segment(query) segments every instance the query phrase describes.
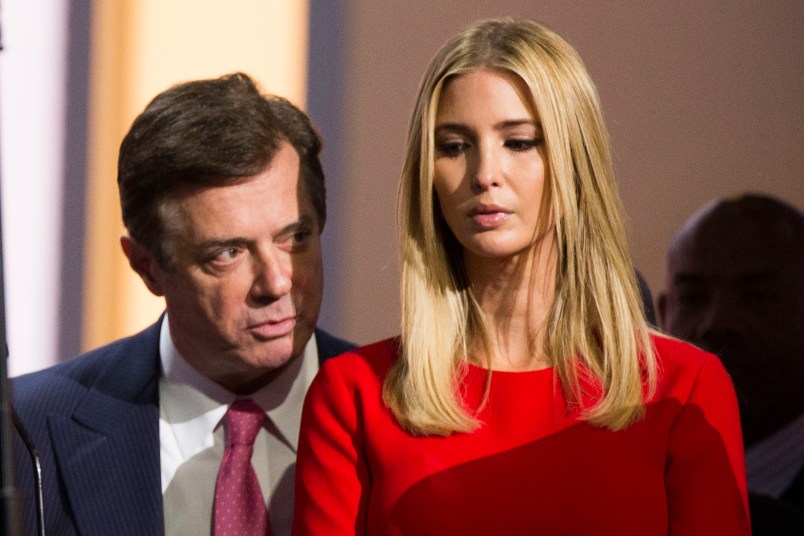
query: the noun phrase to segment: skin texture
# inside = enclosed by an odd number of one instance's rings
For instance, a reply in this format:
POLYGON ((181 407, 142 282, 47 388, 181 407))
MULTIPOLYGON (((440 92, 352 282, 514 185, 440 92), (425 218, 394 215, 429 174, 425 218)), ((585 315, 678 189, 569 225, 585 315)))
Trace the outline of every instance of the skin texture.
POLYGON ((540 209, 545 183, 545 165, 542 134, 537 115, 530 102, 528 89, 520 78, 510 73, 492 70, 478 70, 449 79, 440 98, 436 120, 435 141, 436 151, 434 186, 441 211, 450 229, 463 248, 463 261, 475 295, 490 320, 494 348, 491 358, 493 367, 505 370, 538 369, 546 365, 545 357, 538 355, 540 346, 532 335, 538 331, 549 308, 555 274, 552 260, 552 242, 545 231, 544 216, 540 209))
POLYGON ((746 203, 720 203, 705 210, 692 219, 675 238, 668 257, 667 290, 659 296, 658 310, 662 328, 673 335, 690 341, 718 355, 733 379, 739 397, 745 444, 749 445, 778 429, 804 411, 804 344, 802 334, 804 323, 804 247, 791 231, 789 221, 770 205, 756 210, 744 210, 746 203))
POLYGON ((314 330, 320 307, 323 285, 319 221, 299 178, 299 157, 290 144, 283 142, 272 161, 262 173, 227 185, 188 190, 166 202, 162 212, 174 257, 170 271, 162 268, 154 255, 129 237, 122 237, 121 243, 131 265, 154 294, 165 297, 171 335, 178 350, 186 360, 203 374, 232 392, 246 395, 269 382, 277 369, 300 355, 314 330))

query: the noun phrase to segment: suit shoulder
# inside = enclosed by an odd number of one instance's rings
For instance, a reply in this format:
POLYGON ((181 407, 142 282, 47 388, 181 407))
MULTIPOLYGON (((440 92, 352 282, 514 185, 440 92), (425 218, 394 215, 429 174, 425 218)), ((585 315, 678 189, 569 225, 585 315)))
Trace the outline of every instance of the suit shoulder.
POLYGON ((347 340, 335 336, 319 328, 315 332, 316 339, 320 360, 322 362, 325 360, 353 349, 357 347, 357 345, 347 340))
POLYGON ((92 350, 63 362, 38 371, 18 376, 11 380, 14 404, 23 406, 29 403, 39 405, 52 398, 57 398, 77 390, 84 391, 102 381, 103 377, 116 370, 126 375, 126 368, 132 365, 132 361, 136 356, 152 354, 157 357, 159 327, 158 323, 138 334, 124 338, 92 350))
POLYGON ((15 396, 24 396, 27 391, 33 388, 39 391, 51 387, 49 386, 62 388, 65 383, 92 383, 93 379, 102 372, 114 353, 114 349, 121 341, 117 341, 103 347, 93 350, 38 371, 11 378, 15 396))

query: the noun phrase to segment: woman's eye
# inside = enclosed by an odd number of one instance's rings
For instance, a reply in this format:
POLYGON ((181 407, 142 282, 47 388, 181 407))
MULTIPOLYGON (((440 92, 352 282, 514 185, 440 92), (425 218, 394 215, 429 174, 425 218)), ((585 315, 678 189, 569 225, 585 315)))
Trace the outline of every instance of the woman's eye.
POLYGON ((438 151, 439 155, 444 156, 449 158, 453 158, 458 156, 464 152, 467 148, 467 144, 462 141, 451 141, 449 142, 445 142, 438 145, 438 151))
POLYGON ((537 147, 541 143, 541 139, 535 138, 529 138, 525 139, 511 139, 506 141, 505 144, 506 147, 516 152, 523 152, 528 151, 537 147))

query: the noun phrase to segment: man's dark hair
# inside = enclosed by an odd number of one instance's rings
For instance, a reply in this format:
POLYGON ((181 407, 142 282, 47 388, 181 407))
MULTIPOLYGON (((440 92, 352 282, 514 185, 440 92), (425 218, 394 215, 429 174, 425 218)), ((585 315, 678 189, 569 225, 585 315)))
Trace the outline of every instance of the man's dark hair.
POLYGON ((118 181, 123 221, 131 237, 155 254, 161 266, 168 267, 172 261, 166 246, 160 209, 164 201, 185 188, 225 185, 262 172, 272 161, 282 141, 288 141, 299 155, 303 189, 310 199, 318 217, 319 232, 323 229, 326 218, 324 174, 319 160, 321 140, 306 115, 288 101, 280 97, 262 94, 249 76, 240 72, 214 79, 193 81, 174 86, 155 97, 135 120, 121 144, 118 163, 118 181))

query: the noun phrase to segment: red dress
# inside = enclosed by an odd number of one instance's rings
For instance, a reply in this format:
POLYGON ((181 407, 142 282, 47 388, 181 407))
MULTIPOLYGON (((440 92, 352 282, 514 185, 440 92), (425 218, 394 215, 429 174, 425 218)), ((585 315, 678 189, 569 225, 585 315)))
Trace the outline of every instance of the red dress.
MULTIPOLYGON (((415 437, 402 429, 381 401, 382 383, 396 355, 397 340, 391 339, 370 345, 326 362, 308 392, 302 420, 296 472, 296 502, 293 535, 315 535, 595 535, 750 535, 739 416, 732 383, 717 358, 682 342, 654 336, 661 371, 657 393, 647 404, 645 418, 617 433, 582 422, 568 412, 552 369, 524 372, 493 372, 488 402, 478 416, 484 425, 473 433, 456 433, 446 437, 415 437)), ((469 365, 462 387, 469 408, 481 398, 486 371, 469 365)))

